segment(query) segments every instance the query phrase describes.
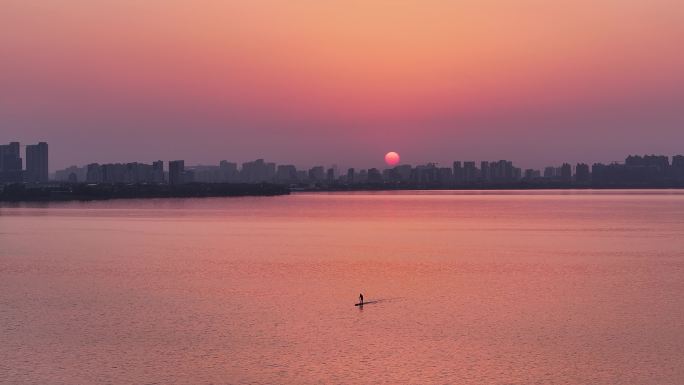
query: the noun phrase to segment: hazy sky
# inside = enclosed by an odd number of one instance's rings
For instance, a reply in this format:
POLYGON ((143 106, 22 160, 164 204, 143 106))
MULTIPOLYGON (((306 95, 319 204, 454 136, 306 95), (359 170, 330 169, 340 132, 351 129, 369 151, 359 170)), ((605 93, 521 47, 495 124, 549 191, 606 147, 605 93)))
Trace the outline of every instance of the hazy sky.
POLYGON ((300 165, 381 166, 385 151, 398 151, 406 162, 509 159, 524 167, 570 162, 622 160, 627 153, 684 153, 684 3, 680 0, 417 0, 413 1, 329 0, 224 0, 0 0, 0 142, 46 140, 50 145, 52 169, 91 162, 130 161, 183 158, 190 163, 216 163, 222 158, 240 162, 262 157, 272 161, 300 165))

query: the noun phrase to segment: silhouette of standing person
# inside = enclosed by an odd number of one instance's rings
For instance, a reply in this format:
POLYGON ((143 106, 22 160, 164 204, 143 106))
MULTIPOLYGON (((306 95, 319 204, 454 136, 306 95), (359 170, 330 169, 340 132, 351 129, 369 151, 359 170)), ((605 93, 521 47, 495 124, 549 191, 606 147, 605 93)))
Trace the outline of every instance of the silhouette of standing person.
POLYGON ((359 303, 362 304, 363 304, 364 300, 363 294, 359 294, 359 303))

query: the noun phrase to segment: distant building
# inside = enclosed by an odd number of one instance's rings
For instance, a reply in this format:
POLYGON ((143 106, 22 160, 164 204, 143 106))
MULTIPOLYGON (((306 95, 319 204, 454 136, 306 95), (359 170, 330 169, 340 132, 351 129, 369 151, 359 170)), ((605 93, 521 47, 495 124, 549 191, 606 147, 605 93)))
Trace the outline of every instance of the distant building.
POLYGON ((409 165, 398 165, 393 168, 393 175, 395 179, 396 180, 402 182, 409 182, 411 179, 412 167, 409 165))
POLYGON ((351 184, 355 183, 355 169, 353 168, 349 168, 347 171, 347 183, 351 184))
POLYGON ((308 179, 313 182, 323 182, 325 179, 325 174, 324 167, 322 166, 317 166, 310 168, 308 174, 308 179))
POLYGON ((47 183, 49 178, 48 157, 48 144, 45 142, 39 142, 38 144, 26 146, 26 182, 43 183, 47 183))
POLYGON ((562 181, 568 183, 572 181, 572 168, 570 164, 566 163, 565 163, 561 166, 561 170, 560 175, 562 181))
POLYGON ((243 163, 240 175, 242 182, 253 183, 270 182, 275 179, 276 171, 275 163, 267 163, 262 159, 258 159, 254 161, 243 163))
POLYGON ((152 168, 153 176, 152 181, 155 183, 163 183, 164 181, 164 163, 161 159, 152 163, 152 168))
POLYGON ((219 164, 221 175, 221 181, 224 182, 234 183, 240 181, 240 174, 238 170, 237 163, 229 162, 225 160, 221 160, 219 164))
POLYGON ((530 181, 541 177, 541 173, 539 170, 531 169, 526 169, 524 172, 524 179, 530 181))
POLYGON ((194 166, 185 168, 185 175, 186 177, 190 171, 193 175, 192 179, 187 178, 183 181, 186 183, 191 181, 195 182, 208 183, 218 183, 222 182, 222 173, 219 165, 198 165, 194 166))
POLYGON ((413 181, 422 184, 433 184, 438 182, 438 169, 434 163, 427 163, 429 164, 416 166, 413 172, 413 181))
POLYGON ((463 164, 463 181, 467 183, 468 182, 472 182, 478 179, 479 174, 478 176, 479 171, 476 167, 474 161, 465 161, 463 164))
POLYGON ((453 181, 453 172, 452 168, 447 167, 443 167, 438 169, 437 174, 437 181, 442 184, 451 184, 453 181))
POLYGON ((492 178, 492 173, 490 169, 490 165, 488 161, 481 161, 480 171, 482 180, 486 181, 490 181, 494 178, 492 178))
POLYGON ((86 182, 87 173, 87 169, 88 168, 84 167, 71 166, 67 168, 62 170, 57 170, 55 173, 55 180, 60 181, 68 181, 73 183, 77 183, 77 182, 81 183, 86 182), (71 178, 72 173, 74 176, 74 178, 71 178))
POLYGON ((489 164, 489 172, 490 176, 488 180, 494 182, 510 182, 515 180, 516 178, 513 165, 511 161, 503 160, 494 161, 489 164))
POLYGON ((99 164, 97 163, 91 163, 86 166, 87 170, 86 181, 88 183, 102 183, 102 171, 99 164))
POLYGON ((6 145, 0 145, 0 183, 19 183, 23 181, 23 163, 20 154, 20 142, 11 142, 6 145))
POLYGON ((296 166, 292 165, 278 165, 276 173, 276 181, 283 183, 296 183, 298 179, 296 166))
POLYGON ((547 166, 549 167, 545 167, 544 172, 543 174, 544 178, 555 178, 556 176, 556 168, 551 166, 547 166))
POLYGON ((459 161, 454 161, 453 164, 453 170, 454 182, 458 184, 458 183, 462 183, 464 180, 463 168, 461 162, 459 161))
POLYGON ((368 170, 367 177, 367 182, 370 183, 382 183, 382 176, 379 170, 375 168, 372 168, 368 170))
POLYGON ((590 170, 588 165, 583 163, 578 163, 575 168, 575 181, 579 184, 585 184, 590 182, 590 170))
POLYGON ((184 173, 185 173, 184 160, 177 160, 173 161, 169 161, 169 185, 176 185, 184 183, 183 179, 184 173))

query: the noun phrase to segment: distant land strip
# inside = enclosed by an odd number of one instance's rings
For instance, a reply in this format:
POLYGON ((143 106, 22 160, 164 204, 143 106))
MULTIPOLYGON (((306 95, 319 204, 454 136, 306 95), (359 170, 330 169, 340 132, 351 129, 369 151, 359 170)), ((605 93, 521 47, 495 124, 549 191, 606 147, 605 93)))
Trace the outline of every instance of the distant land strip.
POLYGON ((68 184, 32 186, 23 184, 15 184, 5 185, 0 194, 0 201, 10 202, 31 201, 72 201, 77 200, 84 201, 118 199, 173 198, 208 197, 268 196, 285 195, 290 193, 289 187, 283 185, 268 183, 249 184, 245 183, 189 183, 178 185, 154 184, 68 184))
POLYGON ((321 185, 302 187, 292 187, 292 191, 320 192, 329 191, 350 191, 415 190, 548 190, 558 190, 562 189, 573 190, 608 189, 684 189, 684 182, 675 181, 631 183, 627 182, 615 183, 599 183, 547 182, 523 181, 513 182, 486 183, 452 184, 428 183, 373 183, 349 185, 339 184, 321 185))

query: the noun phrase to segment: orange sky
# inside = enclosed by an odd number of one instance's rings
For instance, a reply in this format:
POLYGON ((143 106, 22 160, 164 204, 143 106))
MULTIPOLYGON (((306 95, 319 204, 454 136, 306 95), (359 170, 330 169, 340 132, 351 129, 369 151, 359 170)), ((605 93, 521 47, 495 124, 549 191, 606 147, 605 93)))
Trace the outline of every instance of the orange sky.
POLYGON ((528 164, 582 160, 608 160, 633 152, 674 152, 673 142, 684 141, 683 70, 684 2, 671 0, 537 1, 524 0, 406 1, 236 1, 120 0, 84 1, 4 0, 0 6, 0 87, 0 141, 45 139, 54 144, 53 156, 59 166, 92 161, 141 160, 184 157, 190 161, 212 162, 226 158, 240 161, 262 156, 281 162, 351 164, 357 161, 380 163, 385 150, 399 150, 404 160, 413 162, 508 158, 528 164), (560 140, 566 148, 552 148, 560 140), (122 137, 136 135, 135 143, 122 137), (587 145, 588 134, 597 141, 587 145))

